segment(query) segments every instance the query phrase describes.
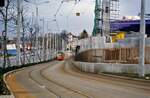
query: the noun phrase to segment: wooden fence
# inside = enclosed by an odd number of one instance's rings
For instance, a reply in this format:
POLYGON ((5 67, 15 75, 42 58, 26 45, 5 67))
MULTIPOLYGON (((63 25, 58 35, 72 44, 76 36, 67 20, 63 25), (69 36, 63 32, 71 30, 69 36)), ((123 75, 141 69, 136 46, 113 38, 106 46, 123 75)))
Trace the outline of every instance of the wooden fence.
MULTIPOLYGON (((114 48, 110 49, 110 48, 108 49, 100 49, 90 50, 83 52, 76 56, 76 60, 78 61, 93 62, 109 63, 117 63, 132 64, 136 64, 138 63, 139 55, 139 48, 114 48)), ((145 50, 145 62, 146 64, 150 64, 150 47, 146 47, 145 50)))

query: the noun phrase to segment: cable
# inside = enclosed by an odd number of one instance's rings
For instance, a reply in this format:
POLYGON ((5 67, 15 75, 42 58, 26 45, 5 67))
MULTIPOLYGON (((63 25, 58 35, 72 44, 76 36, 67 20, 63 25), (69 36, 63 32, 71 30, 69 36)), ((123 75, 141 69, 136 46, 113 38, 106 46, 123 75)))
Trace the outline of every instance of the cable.
POLYGON ((60 5, 56 11, 57 12, 53 15, 56 17, 61 8, 63 4, 63 0, 62 0, 60 5))
POLYGON ((56 21, 57 30, 60 31, 60 29, 57 19, 54 19, 55 23, 56 21))

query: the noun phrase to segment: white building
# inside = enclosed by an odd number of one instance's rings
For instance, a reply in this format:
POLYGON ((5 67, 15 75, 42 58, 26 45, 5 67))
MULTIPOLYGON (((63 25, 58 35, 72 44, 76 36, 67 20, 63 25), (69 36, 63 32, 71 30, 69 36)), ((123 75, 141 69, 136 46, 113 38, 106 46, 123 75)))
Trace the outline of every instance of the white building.
POLYGON ((72 34, 73 33, 68 33, 67 36, 68 39, 67 50, 74 50, 76 48, 77 44, 78 37, 72 34))

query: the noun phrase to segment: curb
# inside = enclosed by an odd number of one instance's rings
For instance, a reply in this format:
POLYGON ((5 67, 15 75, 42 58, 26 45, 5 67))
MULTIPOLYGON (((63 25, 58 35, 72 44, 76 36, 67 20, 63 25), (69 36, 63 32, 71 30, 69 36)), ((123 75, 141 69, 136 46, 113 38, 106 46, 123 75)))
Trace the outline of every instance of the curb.
MULTIPOLYGON (((10 91, 11 95, 8 98, 15 98, 15 96, 14 93, 11 90, 6 81, 6 76, 10 75, 9 75, 14 73, 18 71, 24 70, 22 70, 29 67, 32 67, 33 66, 23 67, 23 68, 16 69, 8 72, 3 75, 3 80, 4 80, 4 82, 6 84, 6 86, 8 89, 10 91)), ((8 95, 5 95, 8 96, 8 95)), ((0 97, 1 98, 1 96, 0 97)), ((3 98, 3 97, 2 98, 3 98)), ((5 97, 4 97, 5 98, 5 97)), ((7 97, 6 98, 7 98, 7 97)))
MULTIPOLYGON (((14 69, 14 70, 8 72, 3 75, 3 80, 6 85, 6 86, 10 92, 11 94, 10 95, 7 95, 6 96, 4 95, 4 98, 15 98, 14 93, 11 90, 6 81, 6 76, 7 76, 18 71, 20 71, 26 68, 33 67, 34 65, 33 66, 26 66, 27 67, 19 68, 19 69, 14 69), (7 97, 6 97, 7 96, 7 97)), ((0 98, 2 97, 3 98, 3 96, 0 96, 0 98)), ((46 62, 43 62, 43 63, 46 63, 46 62)), ((38 65, 38 64, 35 64, 35 65, 38 65)), ((53 60, 52 60, 53 61, 53 60)), ((41 63, 40 63, 41 64, 41 63)))
MULTIPOLYGON (((25 67, 13 70, 8 72, 3 75, 3 79, 5 84, 6 84, 6 86, 10 92, 11 94, 9 98, 15 98, 14 94, 11 90, 6 81, 6 76, 7 76, 14 73, 18 71, 20 71, 26 68, 32 67, 34 66, 27 66, 29 67, 25 67)), ((7 94, 7 96, 8 96, 8 95, 7 94)), ((1 98, 1 95, 0 97, 1 98)), ((4 98, 5 98, 5 97, 4 96, 4 98)), ((7 97, 6 96, 6 98, 7 98, 7 97)))
POLYGON ((113 75, 109 74, 99 73, 97 74, 101 75, 114 78, 122 79, 127 80, 131 80, 139 82, 143 82, 150 83, 150 80, 146 80, 142 79, 134 78, 122 76, 113 75))
MULTIPOLYGON (((4 74, 3 77, 4 82, 6 85, 6 86, 10 92, 12 94, 8 97, 11 98, 15 98, 14 94, 13 93, 8 85, 6 81, 6 76, 7 76, 15 71, 11 71, 9 72, 4 74)), ((4 98, 5 98, 5 97, 4 96, 4 98)))
MULTIPOLYGON (((149 83, 150 85, 150 79, 147 79, 147 80, 143 78, 143 79, 138 78, 134 78, 125 76, 114 75, 102 73, 98 72, 99 73, 93 73, 96 74, 103 75, 103 76, 115 78, 127 80, 137 81, 138 82, 142 82, 149 83)), ((80 71, 84 72, 86 71, 83 71, 83 70, 79 68, 80 71)), ((71 63, 77 62, 75 61, 71 61, 71 63)), ((92 72, 88 71, 86 72, 90 73, 92 72)), ((74 66, 75 66, 75 65, 74 64, 74 66)))

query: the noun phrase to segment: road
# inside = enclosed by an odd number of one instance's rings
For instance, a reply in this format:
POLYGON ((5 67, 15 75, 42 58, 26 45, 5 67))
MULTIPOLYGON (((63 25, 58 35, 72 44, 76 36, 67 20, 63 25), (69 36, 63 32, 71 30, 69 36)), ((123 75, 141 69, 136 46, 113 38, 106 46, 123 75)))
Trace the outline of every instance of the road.
POLYGON ((62 62, 55 61, 47 63, 37 65, 31 67, 25 68, 12 74, 7 77, 7 81, 10 88, 16 97, 17 98, 150 98, 150 83, 145 83, 136 81, 119 79, 101 76, 101 75, 92 74, 81 72, 70 64, 69 62, 62 62), (17 87, 13 87, 16 85, 17 83, 17 87))

